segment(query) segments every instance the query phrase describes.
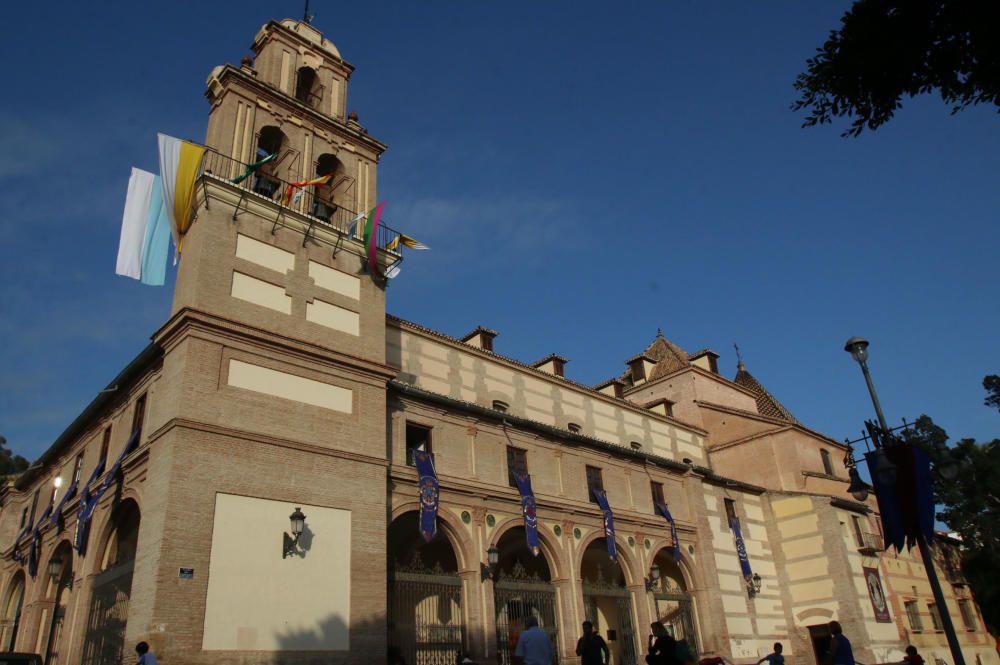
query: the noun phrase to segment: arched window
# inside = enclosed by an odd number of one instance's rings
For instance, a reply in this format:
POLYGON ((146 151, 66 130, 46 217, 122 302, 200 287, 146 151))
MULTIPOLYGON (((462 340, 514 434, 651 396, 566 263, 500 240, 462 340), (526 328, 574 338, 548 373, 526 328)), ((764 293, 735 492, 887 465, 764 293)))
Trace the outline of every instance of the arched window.
POLYGON ((298 69, 295 96, 297 100, 312 108, 319 108, 322 98, 322 87, 319 83, 319 78, 316 73, 311 67, 305 66, 298 69))
POLYGON ((316 163, 315 176, 318 177, 332 174, 332 178, 325 184, 316 186, 314 190, 314 200, 312 208, 312 215, 329 222, 333 221, 333 217, 337 210, 346 203, 342 200, 345 190, 343 179, 344 171, 343 163, 333 154, 325 153, 318 156, 316 163))
POLYGON ((260 160, 272 154, 279 154, 278 158, 261 167, 255 174, 252 188, 254 192, 272 199, 279 187, 279 179, 277 175, 277 167, 282 152, 285 148, 287 143, 287 137, 277 126, 265 126, 260 131, 257 142, 255 160, 260 160))

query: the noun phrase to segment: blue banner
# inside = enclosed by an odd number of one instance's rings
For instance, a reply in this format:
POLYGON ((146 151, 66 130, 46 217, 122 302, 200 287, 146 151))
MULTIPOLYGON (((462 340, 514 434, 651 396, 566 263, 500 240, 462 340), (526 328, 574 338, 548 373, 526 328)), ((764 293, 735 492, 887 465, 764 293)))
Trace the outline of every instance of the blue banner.
POLYGON ((23 565, 25 559, 18 551, 18 547, 23 538, 32 530, 32 524, 28 523, 23 528, 16 538, 10 554, 11 559, 18 563, 23 565))
POLYGON ((605 490, 601 489, 591 488, 591 491, 598 503, 603 513, 605 537, 609 556, 612 560, 617 561, 617 552, 615 540, 614 517, 608 502, 605 490))
POLYGON ((656 506, 661 515, 666 519, 670 526, 672 546, 674 553, 674 557, 676 561, 680 562, 682 557, 675 523, 670 513, 666 503, 657 501, 656 506))
POLYGON ((537 523, 536 504, 531 485, 530 475, 526 474, 519 474, 515 473, 514 478, 521 496, 522 510, 525 525, 527 546, 536 557, 540 553, 537 527, 537 523))
POLYGON ((124 460, 138 445, 139 432, 138 430, 131 435, 122 452, 111 469, 105 476, 102 482, 91 495, 89 486, 100 474, 104 468, 104 462, 100 463, 84 486, 78 507, 78 513, 75 543, 75 548, 81 556, 85 553, 86 539, 90 521, 98 503, 104 494, 116 478, 124 460))
POLYGON ((437 528, 437 514, 439 503, 439 486, 434 468, 432 455, 425 451, 416 450, 414 454, 415 463, 419 478, 418 482, 420 510, 420 531, 425 541, 429 542, 435 537, 437 528))
POLYGON ((75 496, 78 488, 78 483, 74 482, 67 490, 50 517, 50 524, 54 526, 57 524, 63 508, 67 501, 75 496))
POLYGON ((730 527, 734 535, 737 552, 742 573, 745 579, 749 581, 753 575, 738 520, 736 519, 730 519, 730 527))
POLYGON ((37 574, 37 567, 40 554, 41 542, 40 529, 51 513, 53 508, 52 504, 49 504, 36 524, 32 532, 27 558, 28 570, 30 577, 35 578, 37 574))
POLYGON ((931 481, 930 458, 923 449, 912 445, 894 445, 865 454, 881 517, 886 546, 893 545, 899 552, 905 547, 913 548, 921 534, 927 542, 933 542, 934 505, 931 481))

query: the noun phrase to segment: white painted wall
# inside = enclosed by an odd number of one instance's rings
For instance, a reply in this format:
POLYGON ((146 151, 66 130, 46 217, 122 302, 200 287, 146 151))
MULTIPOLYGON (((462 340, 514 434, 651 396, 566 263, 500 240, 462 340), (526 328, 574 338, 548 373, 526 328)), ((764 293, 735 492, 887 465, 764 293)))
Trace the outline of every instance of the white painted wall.
POLYGON ((216 501, 203 640, 205 650, 349 650, 351 512, 346 510, 303 505, 306 529, 300 540, 304 555, 282 559, 282 533, 290 530, 289 516, 296 506, 288 502, 217 493, 216 501))

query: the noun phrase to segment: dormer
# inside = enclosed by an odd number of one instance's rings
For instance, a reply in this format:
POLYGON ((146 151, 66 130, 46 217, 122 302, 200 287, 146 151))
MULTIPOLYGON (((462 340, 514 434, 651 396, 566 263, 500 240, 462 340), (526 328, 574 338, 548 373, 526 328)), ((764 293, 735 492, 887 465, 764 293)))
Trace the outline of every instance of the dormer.
POLYGON ((616 377, 596 385, 594 389, 604 394, 619 398, 623 396, 625 385, 623 381, 616 377))
POLYGON ((626 361, 628 365, 633 385, 638 385, 644 382, 650 378, 656 365, 656 361, 646 353, 642 353, 626 361))
POLYGON ((691 364, 716 374, 719 374, 718 365, 717 361, 720 355, 709 349, 705 348, 690 355, 689 358, 691 364))
POLYGON ((492 352, 493 350, 493 340, 499 334, 495 331, 478 325, 478 327, 460 339, 461 341, 471 346, 492 352))
POLYGON ((532 364, 532 367, 540 370, 560 377, 564 377, 565 364, 570 361, 565 358, 553 353, 532 364))
POLYGON ((649 403, 645 405, 645 408, 653 412, 664 416, 673 417, 673 408, 674 402, 664 398, 661 398, 649 403))

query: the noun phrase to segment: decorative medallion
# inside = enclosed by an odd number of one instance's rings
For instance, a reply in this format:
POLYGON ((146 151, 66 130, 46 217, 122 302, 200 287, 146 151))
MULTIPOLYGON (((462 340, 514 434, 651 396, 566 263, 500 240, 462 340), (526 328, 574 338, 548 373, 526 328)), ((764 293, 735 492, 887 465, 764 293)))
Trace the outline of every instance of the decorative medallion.
POLYGON ((557 537, 561 536, 562 530, 560 526, 561 525, 556 524, 553 528, 554 533, 557 537))
POLYGON ((582 533, 580 529, 575 527, 573 532, 574 536, 577 540, 581 539, 582 535, 582 533))
POLYGON ((693 554, 692 555, 695 553, 695 549, 694 545, 689 545, 688 548, 689 554, 693 554))
POLYGON ((628 539, 628 543, 630 547, 634 547, 635 545, 635 540, 633 536, 629 536, 628 539))
POLYGON ((486 522, 487 526, 491 527, 495 526, 496 521, 495 517, 491 514, 486 515, 486 522))
POLYGON ((461 518, 463 522, 463 523, 468 524, 471 522, 471 514, 467 511, 463 511, 461 514, 461 518))
POLYGON ((648 551, 651 547, 651 542, 649 539, 645 539, 644 542, 644 546, 648 551))

